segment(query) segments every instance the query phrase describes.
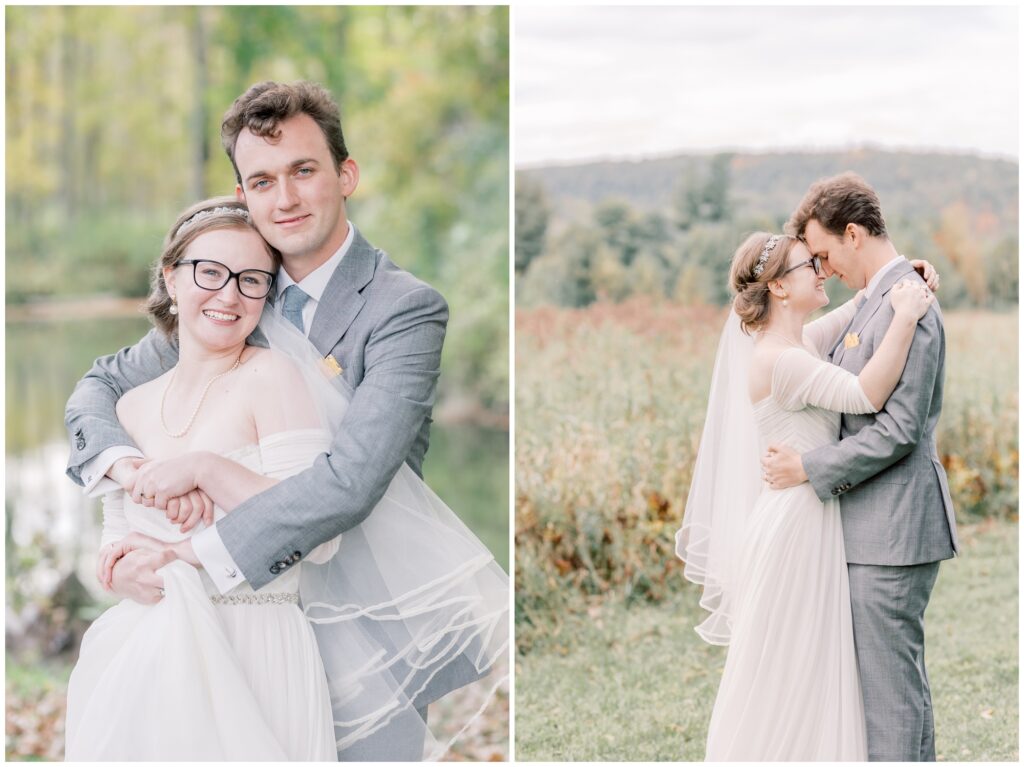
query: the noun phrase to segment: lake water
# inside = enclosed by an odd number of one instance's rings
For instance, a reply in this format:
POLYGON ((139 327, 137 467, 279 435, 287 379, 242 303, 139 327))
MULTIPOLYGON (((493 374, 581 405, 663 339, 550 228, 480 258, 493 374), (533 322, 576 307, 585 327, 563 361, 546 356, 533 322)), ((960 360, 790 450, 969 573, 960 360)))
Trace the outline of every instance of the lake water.
MULTIPOLYGON (((6 329, 6 544, 9 607, 48 594, 59 579, 75 568, 84 584, 101 597, 93 572, 101 522, 100 502, 85 498, 78 487, 64 475, 69 448, 63 425, 64 405, 73 388, 97 356, 113 352, 137 340, 149 327, 144 318, 133 318, 8 322, 6 329)), ((424 470, 428 483, 493 551, 497 560, 508 570, 508 431, 473 426, 434 424, 424 470)))

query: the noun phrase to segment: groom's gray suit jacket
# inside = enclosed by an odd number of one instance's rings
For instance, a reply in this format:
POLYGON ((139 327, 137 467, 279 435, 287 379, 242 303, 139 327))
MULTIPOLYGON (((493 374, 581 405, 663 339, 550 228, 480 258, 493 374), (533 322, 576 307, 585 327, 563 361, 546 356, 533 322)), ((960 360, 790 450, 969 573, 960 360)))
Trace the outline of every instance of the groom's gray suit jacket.
MULTIPOLYGON (((216 524, 222 541, 254 590, 261 588, 320 544, 358 525, 374 508, 404 460, 418 475, 426 452, 448 314, 447 303, 437 291, 395 265, 384 252, 373 247, 356 231, 351 245, 328 284, 314 316, 308 337, 322 355, 332 354, 341 367, 343 378, 354 393, 329 453, 320 455, 312 467, 243 503, 216 524)), ((177 347, 155 329, 134 346, 98 360, 75 389, 67 404, 65 420, 72 446, 67 475, 82 485, 81 466, 110 446, 135 445, 116 420, 114 405, 123 393, 168 371, 177 361, 177 347)), ((419 708, 479 676, 470 663, 456 663, 431 680, 415 701, 419 708)))
MULTIPOLYGON (((954 511, 945 472, 937 453, 934 432, 942 408, 945 340, 940 309, 936 303, 919 322, 900 381, 881 411, 871 415, 842 415, 840 441, 805 453, 802 457, 806 474, 820 499, 840 497, 847 562, 870 565, 906 566, 948 559, 958 552, 954 511)), ((908 262, 894 267, 883 276, 875 291, 855 315, 843 337, 855 334, 859 342, 848 347, 841 338, 831 358, 835 364, 858 375, 883 339, 894 315, 888 293, 900 279, 921 280, 908 262)))
MULTIPOLYGON (((217 523, 220 537, 252 587, 257 590, 278 575, 296 550, 304 555, 317 545, 359 524, 373 508, 404 460, 419 474, 428 443, 430 423, 448 314, 446 302, 437 291, 394 265, 384 252, 374 248, 357 231, 348 252, 338 265, 319 303, 309 334, 310 341, 325 356, 331 353, 343 369, 342 377, 355 393, 328 455, 320 455, 314 467, 249 500, 217 523)), ((99 360, 78 384, 67 404, 65 422, 72 439, 67 474, 81 485, 81 465, 113 445, 135 445, 117 421, 113 407, 122 393, 169 370, 177 362, 177 347, 154 329, 139 344, 99 360)))

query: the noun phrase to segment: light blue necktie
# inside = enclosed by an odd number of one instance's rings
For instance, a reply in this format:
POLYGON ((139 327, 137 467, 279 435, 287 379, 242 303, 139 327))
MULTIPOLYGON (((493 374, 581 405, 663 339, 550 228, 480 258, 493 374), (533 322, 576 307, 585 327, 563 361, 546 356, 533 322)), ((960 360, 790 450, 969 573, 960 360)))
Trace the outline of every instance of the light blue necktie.
POLYGON ((283 294, 282 312, 284 317, 294 325, 300 332, 305 333, 304 324, 302 314, 302 309, 310 297, 295 284, 287 286, 283 294))

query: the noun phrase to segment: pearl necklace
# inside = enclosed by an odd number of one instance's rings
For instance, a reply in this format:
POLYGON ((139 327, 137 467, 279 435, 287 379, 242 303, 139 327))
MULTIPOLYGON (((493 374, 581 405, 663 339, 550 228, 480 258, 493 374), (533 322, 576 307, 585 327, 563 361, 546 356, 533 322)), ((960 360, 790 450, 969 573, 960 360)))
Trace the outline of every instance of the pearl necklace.
POLYGON ((183 430, 177 433, 172 433, 167 426, 164 414, 166 397, 173 383, 178 367, 176 366, 161 398, 160 413, 161 425, 166 435, 172 438, 181 438, 189 431, 213 383, 225 375, 232 372, 238 368, 244 351, 244 346, 233 366, 229 369, 212 377, 206 384, 196 405, 183 430))

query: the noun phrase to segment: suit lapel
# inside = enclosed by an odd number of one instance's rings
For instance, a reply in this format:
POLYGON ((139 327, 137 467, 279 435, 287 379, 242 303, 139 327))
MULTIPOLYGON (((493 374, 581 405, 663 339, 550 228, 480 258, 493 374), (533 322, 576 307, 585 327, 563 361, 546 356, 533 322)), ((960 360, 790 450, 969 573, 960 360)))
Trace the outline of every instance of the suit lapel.
POLYGON ((904 262, 895 266, 887 273, 882 278, 871 296, 855 315, 843 338, 833 358, 834 364, 841 364, 845 351, 845 339, 848 334, 853 333, 860 334, 880 307, 887 294, 896 282, 914 271, 913 267, 905 260, 904 262))
POLYGON ((310 342, 325 356, 331 352, 338 341, 345 333, 365 303, 360 291, 372 280, 376 267, 376 251, 356 229, 352 244, 330 279, 315 313, 309 335, 310 342))
POLYGON ((845 339, 853 326, 854 322, 856 322, 860 312, 864 307, 863 303, 857 310, 846 327, 840 335, 838 345, 830 352, 829 359, 833 364, 839 365, 845 351, 845 339))

